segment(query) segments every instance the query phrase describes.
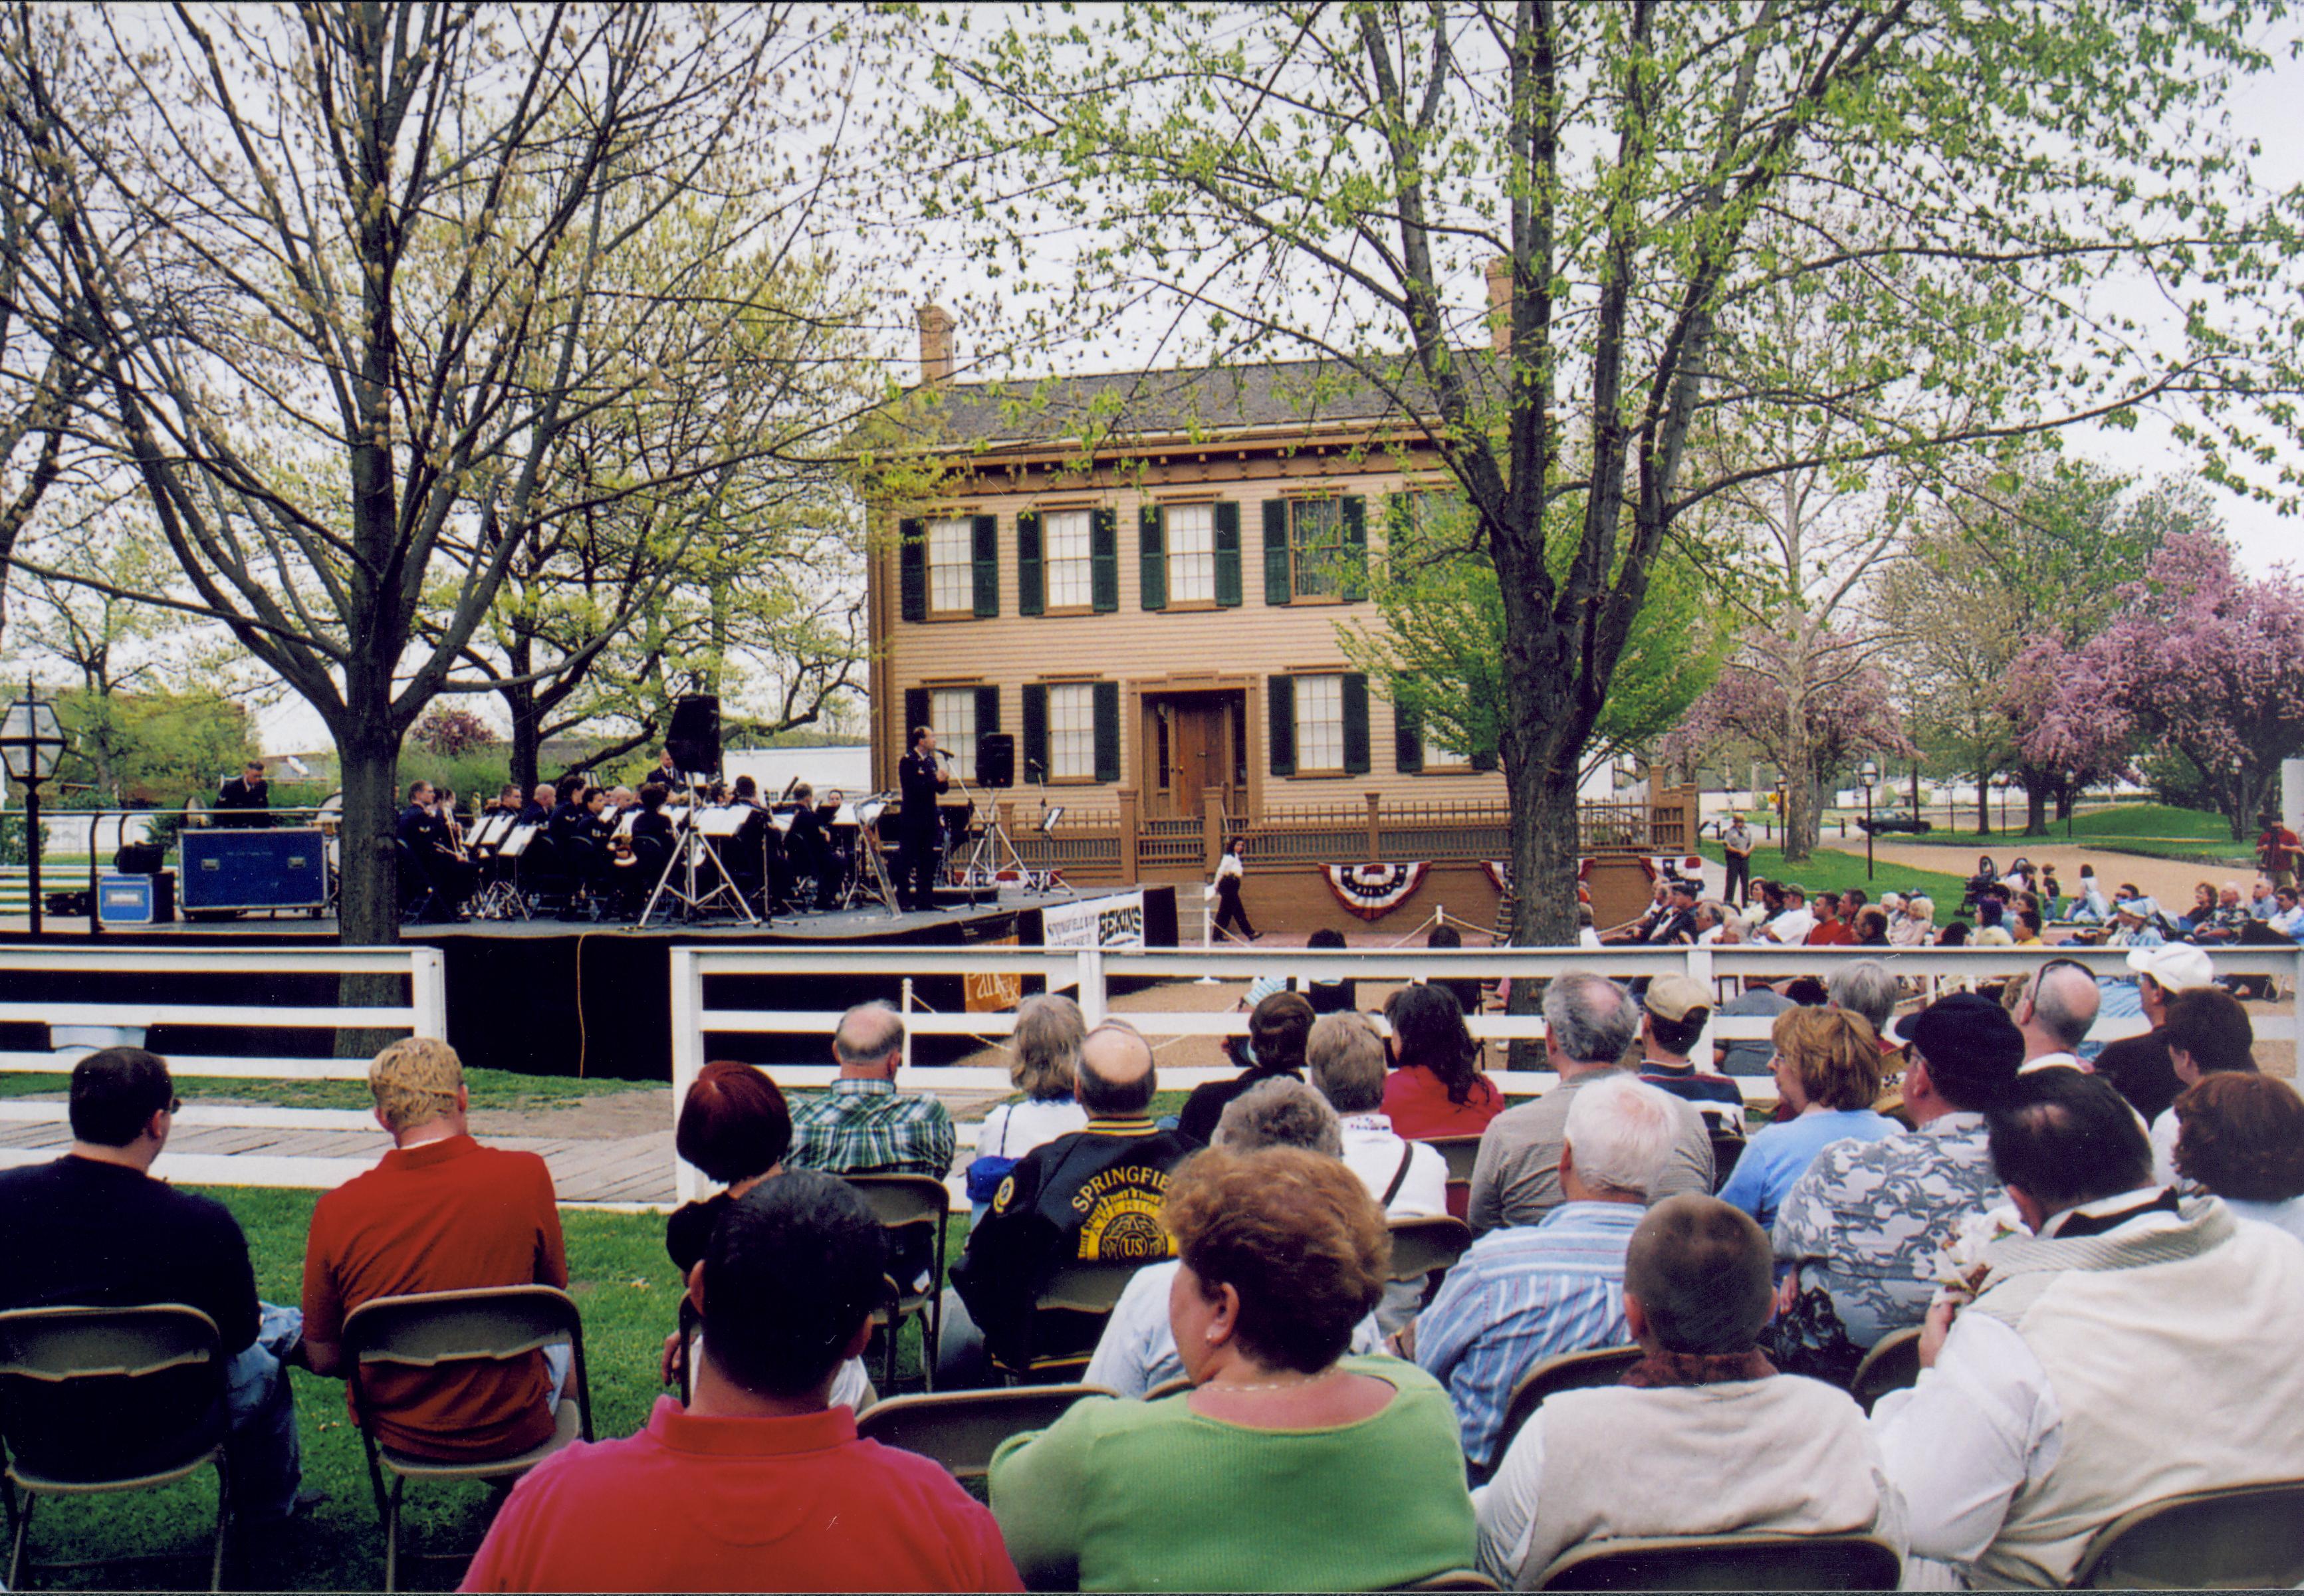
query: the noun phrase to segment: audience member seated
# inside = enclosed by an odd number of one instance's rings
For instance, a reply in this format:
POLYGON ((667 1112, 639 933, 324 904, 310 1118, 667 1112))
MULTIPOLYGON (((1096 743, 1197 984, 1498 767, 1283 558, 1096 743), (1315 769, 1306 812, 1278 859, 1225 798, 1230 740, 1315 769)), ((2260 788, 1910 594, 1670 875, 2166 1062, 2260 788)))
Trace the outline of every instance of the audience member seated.
MULTIPOLYGON (((313 1213, 304 1261, 303 1308, 307 1357, 315 1374, 342 1377, 349 1365, 342 1329, 352 1311, 376 1298, 444 1291, 541 1284, 565 1289, 568 1278, 552 1176, 535 1153, 482 1147, 467 1131, 469 1098, 458 1054, 440 1040, 415 1037, 394 1043, 376 1056, 368 1075, 377 1118, 395 1142, 375 1168, 320 1196, 313 1213)), ((572 1354, 561 1346, 489 1364, 461 1363, 431 1370, 400 1367, 363 1371, 360 1383, 370 1426, 384 1445, 419 1456, 452 1462, 512 1456, 550 1439, 572 1354)))
POLYGON ((1878 906, 1867 906, 1858 911, 1852 927, 1857 946, 1871 947, 1884 947, 1892 946, 1888 934, 1889 921, 1887 910, 1878 906))
POLYGON ((1976 928, 1969 940, 1970 945, 1978 947, 2013 947, 2014 938, 2005 923, 2006 910, 2001 901, 1995 896, 1984 896, 1976 904, 1976 928))
MULTIPOLYGON (((1440 982, 1456 997, 1461 1009, 1467 1014, 1477 1014, 1480 1009, 1482 999, 1482 983, 1478 978, 1444 979, 1440 982)), ((1462 938, 1456 928, 1444 923, 1436 926, 1427 934, 1426 944, 1427 949, 1454 950, 1462 948, 1462 938)))
MULTIPOLYGON (((212 1199, 174 1188, 148 1175, 173 1127, 177 1104, 166 1063, 140 1048, 112 1048, 87 1055, 73 1066, 67 1089, 72 1145, 59 1159, 0 1173, 0 1309, 183 1303, 214 1320, 226 1362, 223 1410, 205 1415, 224 1438, 236 1524, 251 1529, 279 1525, 295 1508, 301 1479, 300 1443, 292 1393, 281 1358, 297 1341, 299 1315, 259 1303, 244 1235, 230 1211, 212 1199)), ((122 1472, 138 1467, 143 1439, 165 1441, 201 1414, 176 1405, 195 1398, 162 1374, 143 1381, 132 1400, 123 1397, 115 1424, 89 1426, 83 1408, 69 1427, 27 1396, 8 1420, 21 1462, 65 1476, 122 1472)), ((194 1389, 204 1405, 210 1396, 204 1381, 194 1389)))
POLYGON ((1639 1079, 1695 1105, 1715 1138, 1741 1138, 1744 1133, 1743 1098, 1735 1082, 1724 1075, 1699 1071, 1689 1057, 1708 1022, 1712 996, 1706 983, 1683 975, 1668 974, 1651 979, 1642 1000, 1640 1040, 1643 1055, 1639 1079))
MULTIPOLYGON (((1723 1018, 1772 1017, 1795 1006, 1794 1000, 1770 984, 1756 983, 1719 1006, 1717 1015, 1723 1018)), ((1758 1077, 1768 1075, 1775 1050, 1767 1041, 1744 1040, 1726 1042, 1721 1059, 1721 1070, 1731 1077, 1758 1077)))
POLYGON ((1389 1250, 1383 1218, 1360 1181, 1335 1159, 1286 1146, 1247 1153, 1212 1148, 1180 1170, 1160 1211, 1182 1261, 1168 1300, 1172 1335, 1195 1389, 1152 1403, 1093 1396, 1077 1403, 1049 1430, 1004 1443, 991 1464, 991 1505, 1024 1580, 1034 1590, 1369 1590, 1402 1585, 1470 1564, 1476 1536, 1453 1414, 1441 1388, 1415 1366, 1390 1358, 1345 1355, 1353 1332, 1380 1298, 1389 1250))
POLYGON ((1808 904, 1805 888, 1797 884, 1786 884, 1782 889, 1783 907, 1756 930, 1755 939, 1791 946, 1804 945, 1808 935, 1817 925, 1817 917, 1808 904))
POLYGON ((1816 895, 1814 909, 1816 922, 1805 938, 1805 945, 1812 947, 1851 946, 1856 939, 1852 928, 1841 918, 1841 902, 1839 895, 1829 891, 1821 891, 1816 895))
POLYGON ((2102 998, 2095 979, 2084 966, 2071 960, 2055 959, 2011 983, 2016 1000, 2007 1008, 2023 1040, 2023 1071, 2029 1073, 2050 1067, 2085 1068, 2078 1055, 2096 1019, 2102 998))
POLYGON ((1768 1241, 1749 1216, 1709 1196, 1675 1196, 1646 1214, 1630 1241, 1623 1286, 1625 1317, 1644 1354, 1618 1385, 1552 1395, 1520 1428, 1492 1481, 1475 1494, 1481 1571, 1506 1588, 1534 1589, 1552 1560, 1579 1545, 1609 1540, 1741 1532, 1875 1534, 1903 1549, 1903 1507, 1860 1411, 1844 1391, 1775 1371, 1756 1343, 1770 1307, 1768 1241))
MULTIPOLYGON (((2168 997, 2159 1031, 2170 1054, 2173 1074, 2185 1089, 2212 1074, 2221 1073, 2254 1073, 2257 1067, 2253 1053, 2253 1027, 2242 1005, 2228 992, 2214 986, 2183 989, 2168 997)), ((2167 1185, 2178 1180, 2174 1157, 2181 1127, 2173 1105, 2151 1123, 2149 1137, 2153 1150, 2153 1180, 2167 1185)))
MULTIPOLYGON (((1300 987, 1317 1015, 1351 1011, 1357 1008, 1356 981, 1341 978, 1307 979, 1300 987)), ((1343 952, 1348 944, 1341 932, 1325 926, 1311 932, 1307 941, 1308 952, 1343 952)))
POLYGON ((1470 1032, 1455 997, 1445 986, 1427 984, 1400 987, 1386 1001, 1385 1014, 1391 1031, 1393 1068, 1385 1080, 1382 1105, 1395 1133, 1415 1140, 1481 1133, 1504 1108, 1504 1096, 1478 1066, 1478 1046, 1470 1032))
POLYGON ((1206 1082, 1194 1090, 1187 1099, 1178 1120, 1178 1132, 1196 1144, 1207 1145, 1226 1105, 1241 1092, 1265 1080, 1283 1078, 1302 1081, 1306 1043, 1316 1015, 1312 1004, 1302 995, 1283 989, 1263 997, 1255 1006, 1249 1021, 1249 1044, 1253 1063, 1242 1074, 1229 1080, 1206 1082))
POLYGON ((994 1367, 1041 1379, 1068 1376, 1087 1362, 1103 1324, 1100 1318, 1033 1312, 1035 1295, 1056 1269, 1070 1261, 1138 1265, 1168 1257, 1170 1243, 1156 1219, 1174 1168, 1194 1147, 1178 1133, 1160 1130, 1148 1116, 1157 1079, 1149 1044, 1126 1023, 1109 1019, 1087 1035, 1077 1064, 1076 1092, 1088 1120, 1084 1129, 1043 1144, 1020 1160, 995 1194, 987 1215, 971 1230, 964 1253, 952 1268, 936 1371, 939 1389, 992 1383, 994 1367))
POLYGON ((2219 1198, 2240 1218, 2266 1224, 2304 1240, 2304 1101, 2289 1082, 2251 1072, 2224 1072, 2206 1075, 2179 1096, 2173 1109, 2181 1128, 2173 1164, 2184 1181, 2219 1198))
POLYGON ((856 1436, 853 1413, 830 1396, 839 1369, 866 1348, 885 1268, 883 1230, 858 1196, 838 1178, 797 1170, 764 1184, 723 1211, 688 1290, 705 1328, 690 1405, 659 1396, 645 1429, 626 1439, 571 1445, 529 1472, 505 1500, 461 1588, 469 1591, 1021 1591, 994 1520, 938 1464, 856 1436))
MULTIPOLYGON (((1181 1260, 1147 1264, 1133 1276, 1105 1326, 1082 1380, 1127 1396, 1139 1396, 1185 1374, 1169 1322, 1169 1300, 1181 1260)), ((1338 1158, 1343 1144, 1338 1116, 1309 1085, 1283 1078, 1261 1082, 1227 1106, 1212 1144, 1241 1154, 1272 1146, 1292 1146, 1327 1158, 1338 1158)), ((1384 1331, 1381 1306, 1353 1330, 1350 1350, 1358 1353, 1380 1351, 1384 1331)))
POLYGON ((1883 1396, 1872 1419, 1890 1474, 1906 1501, 1912 1557, 1954 1566, 1949 1570, 1906 1567, 1909 1584, 1948 1575, 1973 1585, 2055 1587, 2067 1583, 2092 1535, 2128 1511, 2174 1493, 2304 1476, 2304 1363, 2295 1356, 2296 1325, 2304 1321, 2304 1248, 2267 1227, 2244 1223, 2214 1198, 2186 1201, 2150 1183, 2150 1149, 2127 1106, 2107 1082, 2072 1070, 2023 1075, 1987 1117, 1992 1160, 2029 1234, 1992 1244, 1972 1302, 1933 1305, 1920 1340, 1918 1387, 1883 1396))
POLYGON ((1390 1218, 1440 1216, 1446 1212, 1446 1162, 1436 1150, 1398 1134, 1382 1108, 1386 1070, 1383 1041, 1368 1016, 1351 1014, 1321 1016, 1313 1025, 1306 1049, 1310 1082, 1341 1119, 1342 1159, 1363 1180, 1390 1218))
POLYGON ((1894 1045, 1887 1040, 1889 1023, 1902 993, 1897 981, 1885 964, 1873 958, 1845 963, 1834 969, 1826 988, 1828 1007, 1853 1014, 1866 1021, 1879 1040, 1884 1055, 1893 1052, 1894 1045))
POLYGON ((2100 1021, 2140 1015, 2154 1028, 2147 1033, 2105 1043, 2091 1061, 2095 1071, 2109 1080, 2148 1125, 2166 1110, 2184 1085, 2177 1078, 2163 1030, 2167 999, 2175 992, 2214 985, 2214 964, 2206 952, 2180 945, 2131 950, 2126 961, 2136 976, 2128 980, 2097 979, 2100 1021))
POLYGON ((1464 1456, 1478 1475, 1488 1470, 1512 1390, 1526 1372, 1548 1356, 1623 1344, 1629 1338, 1622 1306, 1624 1251, 1672 1155, 1680 1127, 1680 1103, 1667 1094, 1618 1073, 1578 1091, 1567 1113, 1558 1174, 1566 1199, 1534 1226, 1497 1228, 1480 1237, 1450 1270, 1431 1305, 1395 1337, 1397 1349, 1445 1385, 1459 1419, 1464 1456))
MULTIPOLYGON (((1502 1227, 1535 1227, 1565 1199, 1559 1176, 1566 1119, 1576 1093, 1597 1081, 1623 1071, 1622 1061, 1638 1034, 1639 1007, 1622 986, 1588 972, 1572 972, 1552 981, 1544 998, 1546 1063, 1559 1076, 1559 1084, 1533 1101, 1506 1110, 1484 1133, 1470 1184, 1469 1220, 1476 1236, 1502 1227)), ((1647 1193, 1651 1201, 1685 1191, 1710 1192, 1713 1183, 1714 1154, 1704 1120, 1694 1106, 1674 1098, 1679 1124, 1666 1167, 1647 1193)))
POLYGON ((987 1112, 978 1129, 975 1156, 966 1173, 973 1221, 981 1218, 999 1184, 1018 1160, 1038 1146, 1084 1128, 1088 1120, 1075 1096, 1077 1060, 1087 1029, 1076 1002, 1058 993, 1027 997, 1018 1005, 1011 1047, 1010 1080, 1026 1100, 996 1105, 987 1112))
MULTIPOLYGON (((678 1272, 685 1278, 704 1257, 715 1226, 729 1208, 767 1178, 779 1175, 792 1136, 789 1110, 779 1087, 759 1069, 740 1062, 715 1061, 705 1065, 683 1101, 674 1133, 678 1155, 725 1189, 710 1197, 683 1205, 668 1218, 666 1250, 678 1272)), ((860 1412, 873 1393, 860 1357, 844 1363, 833 1388, 832 1400, 860 1412)), ((661 1375, 665 1384, 676 1383, 693 1350, 677 1329, 666 1337, 661 1375)))
POLYGON ((1773 1229, 1775 1256, 1785 1272, 1766 1342, 1779 1368, 1844 1384, 1867 1350, 1887 1334, 1922 1322, 1933 1293, 1937 1250, 1950 1246, 1961 1219, 1999 1205, 2004 1196, 1989 1159, 1984 1110, 1995 1104, 2017 1076, 2025 1040, 2001 1006, 1975 993, 1951 993, 1902 1023, 1901 1039, 1908 1048, 1902 1082, 1903 1107, 1917 1128, 1875 1141, 1843 1140, 1825 1148, 1784 1197, 1773 1229))
POLYGON ((1792 1115, 1755 1133, 1718 1195, 1752 1216, 1765 1228, 1772 1227, 1783 1197, 1825 1145, 1846 1139, 1879 1142, 1902 1127, 1871 1108, 1881 1090, 1879 1037, 1861 1017, 1840 1009, 1795 1008, 1779 1015, 1771 1029, 1776 1052, 1773 1073, 1782 1099, 1792 1115))

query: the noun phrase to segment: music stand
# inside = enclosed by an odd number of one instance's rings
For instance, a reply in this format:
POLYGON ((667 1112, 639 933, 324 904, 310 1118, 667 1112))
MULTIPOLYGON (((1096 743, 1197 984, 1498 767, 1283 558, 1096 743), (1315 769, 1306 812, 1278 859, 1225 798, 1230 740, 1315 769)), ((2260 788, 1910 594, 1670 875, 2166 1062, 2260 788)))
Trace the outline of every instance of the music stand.
POLYGON ((857 834, 858 863, 849 873, 839 906, 844 911, 864 906, 867 902, 876 902, 887 909, 892 918, 902 917, 894 889, 886 873, 877 825, 890 801, 885 794, 876 794, 838 806, 833 824, 837 828, 853 828, 857 834))
POLYGON ((667 894, 679 901, 682 922, 691 922, 724 900, 746 923, 757 926, 763 923, 748 904, 713 844, 716 834, 733 837, 741 815, 733 816, 724 830, 716 819, 708 828, 705 819, 740 808, 733 805, 712 811, 693 804, 665 809, 675 826, 672 852, 660 878, 631 929, 646 928, 657 905, 667 894), (699 892, 699 868, 706 862, 718 878, 717 883, 699 892), (681 885, 673 884, 675 874, 683 877, 681 885))
MULTIPOLYGON (((516 812, 501 811, 484 819, 476 829, 470 845, 471 853, 485 853, 488 878, 474 901, 473 913, 476 918, 499 919, 530 918, 523 896, 515 887, 510 876, 517 865, 507 867, 505 860, 517 860, 518 851, 506 852, 516 831, 533 833, 537 827, 518 828, 516 812)), ((525 850, 527 837, 521 836, 519 849, 525 850)))
POLYGON ((952 773, 962 794, 984 818, 961 874, 962 887, 973 888, 980 883, 992 888, 996 902, 1002 867, 1012 868, 1017 880, 1028 892, 1038 894, 1045 888, 1021 854, 1002 819, 998 802, 980 802, 966 780, 955 768, 952 773))

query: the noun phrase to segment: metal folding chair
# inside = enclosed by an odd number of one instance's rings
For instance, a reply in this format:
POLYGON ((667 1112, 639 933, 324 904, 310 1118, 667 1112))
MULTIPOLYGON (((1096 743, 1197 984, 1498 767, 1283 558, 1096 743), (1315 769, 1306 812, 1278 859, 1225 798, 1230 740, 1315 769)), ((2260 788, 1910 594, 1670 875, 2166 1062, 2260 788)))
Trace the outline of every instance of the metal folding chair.
POLYGON ((1919 1350, 1920 1327, 1911 1327, 1886 1335, 1866 1353, 1849 1380, 1851 1397, 1868 1413, 1879 1398, 1890 1391, 1915 1385, 1919 1371, 1919 1350))
MULTIPOLYGON (((0 1480, 13 1531, 5 1584, 21 1591, 29 1572, 29 1533, 36 1501, 42 1496, 84 1496, 156 1488, 184 1480, 206 1465, 215 1464, 220 1483, 211 1551, 210 1591, 221 1590, 231 1497, 221 1414, 225 1371, 218 1329, 207 1313, 182 1303, 132 1307, 55 1307, 0 1312, 0 1453, 6 1460, 0 1480), (195 1371, 163 1405, 179 1409, 176 1433, 143 1435, 139 1466, 123 1473, 89 1477, 77 1469, 58 1470, 16 1428, 23 1406, 36 1405, 58 1421, 84 1403, 85 1433, 117 1425, 122 1411, 144 1406, 135 1382, 152 1380, 177 1371, 195 1371)), ((144 1558, 123 1557, 51 1564, 55 1568, 106 1567, 144 1558)))
POLYGON ((433 1293, 374 1299, 355 1309, 343 1326, 353 1405, 359 1415, 373 1490, 385 1532, 385 1591, 396 1591, 402 1500, 407 1482, 496 1481, 514 1479, 579 1438, 589 1441, 593 1434, 581 1323, 575 1303, 565 1292, 543 1284, 433 1293), (536 1447, 503 1457, 447 1461, 414 1456, 378 1442, 373 1430, 374 1405, 363 1396, 364 1376, 373 1369, 430 1369, 458 1363, 505 1362, 563 1342, 572 1348, 572 1389, 558 1403, 553 1436, 536 1447))
POLYGON ((934 1263, 928 1289, 915 1292, 898 1281, 894 1305, 875 1311, 874 1324, 884 1328, 884 1388, 894 1388, 897 1337, 904 1319, 919 1315, 923 1320, 924 1338, 922 1373, 924 1388, 933 1389, 933 1368, 943 1320, 942 1289, 946 1271, 946 1224, 952 1196, 942 1181, 922 1174, 853 1175, 844 1177, 887 1231, 892 1252, 909 1235, 925 1227, 931 1238, 934 1263))
POLYGON ((1049 1427, 1082 1396, 1115 1395, 1105 1388, 1084 1383, 897 1396, 875 1404, 857 1422, 859 1436, 933 1458, 961 1480, 985 1477, 998 1447, 1012 1437, 1049 1427))
POLYGON ((1548 1396, 1561 1391, 1615 1384, 1643 1354, 1638 1346, 1622 1346, 1560 1354, 1538 1361, 1513 1387, 1492 1456, 1499 1466, 1519 1430, 1548 1396))
POLYGON ((1886 1591, 1897 1588, 1902 1559, 1893 1546, 1875 1536, 1733 1533, 1715 1536, 1640 1538, 1594 1541, 1571 1549, 1550 1563, 1535 1588, 1564 1591, 1886 1591))
POLYGON ((2304 1583, 2304 1481, 2285 1481, 2176 1494, 2130 1511, 2093 1536, 2071 1582, 2075 1589, 2290 1588, 2304 1583))

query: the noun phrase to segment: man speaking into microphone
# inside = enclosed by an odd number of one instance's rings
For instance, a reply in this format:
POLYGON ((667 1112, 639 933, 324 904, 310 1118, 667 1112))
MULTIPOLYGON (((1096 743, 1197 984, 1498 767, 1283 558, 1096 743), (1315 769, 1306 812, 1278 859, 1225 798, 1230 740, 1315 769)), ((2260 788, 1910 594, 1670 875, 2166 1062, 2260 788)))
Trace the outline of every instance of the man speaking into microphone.
POLYGON ((936 799, 950 785, 936 748, 935 729, 924 726, 913 728, 911 751, 899 761, 898 771, 902 804, 900 821, 900 855, 895 886, 902 908, 910 911, 932 911, 935 907, 933 896, 941 829, 936 799))

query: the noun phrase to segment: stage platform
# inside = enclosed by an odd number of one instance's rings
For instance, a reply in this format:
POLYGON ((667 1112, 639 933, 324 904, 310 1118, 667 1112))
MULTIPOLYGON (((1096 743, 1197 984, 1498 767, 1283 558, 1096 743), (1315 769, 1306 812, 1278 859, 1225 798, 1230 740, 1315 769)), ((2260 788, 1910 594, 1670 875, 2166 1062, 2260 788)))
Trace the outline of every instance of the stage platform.
MULTIPOLYGON (((448 1037, 470 1064, 535 1074, 670 1080, 670 951, 678 945, 809 946, 830 944, 894 947, 1041 946, 1045 910, 1141 891, 1147 945, 1173 947, 1178 939, 1174 887, 1156 886, 1061 888, 1037 894, 1009 887, 991 901, 966 902, 959 892, 942 893, 935 911, 893 913, 884 907, 782 917, 764 927, 722 920, 691 925, 661 921, 647 926, 547 918, 403 926, 402 941, 439 947, 445 956, 448 1037)), ((47 918, 41 942, 49 947, 228 947, 250 941, 286 947, 335 944, 338 930, 334 919, 254 914, 241 919, 108 928, 92 936, 86 920, 47 918)), ((792 994, 792 1006, 822 1009, 887 996, 885 982, 811 980, 792 994)), ((251 990, 242 1001, 286 1003, 294 999, 271 978, 249 977, 251 990)), ((960 995, 923 981, 921 999, 939 1010, 959 1009, 960 995)), ((192 1053, 233 1052, 229 1039, 204 1033, 192 1053)), ((0 929, 0 943, 30 940, 21 920, 0 929)), ((334 1037, 316 1031, 309 1040, 316 1055, 324 1055, 334 1037)), ((820 1047, 803 1057, 760 1058, 755 1062, 822 1062, 820 1047)), ((165 1054, 172 1039, 156 1026, 148 1044, 165 1054)), ((296 1033, 272 1031, 268 1048, 296 1033)), ((46 1047, 26 1039, 13 1046, 46 1047)))

